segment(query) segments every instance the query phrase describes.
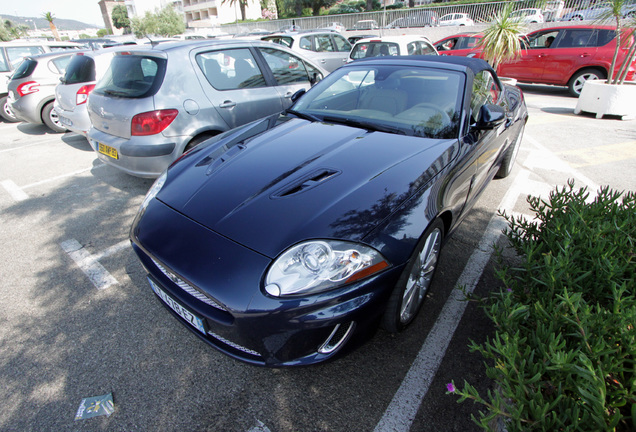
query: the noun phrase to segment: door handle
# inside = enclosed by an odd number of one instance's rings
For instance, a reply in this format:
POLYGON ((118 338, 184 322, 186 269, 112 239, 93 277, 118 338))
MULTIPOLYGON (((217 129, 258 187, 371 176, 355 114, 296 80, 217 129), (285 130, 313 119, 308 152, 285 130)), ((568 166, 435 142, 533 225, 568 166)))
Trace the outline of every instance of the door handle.
POLYGON ((325 61, 327 60, 324 59, 320 60, 321 65, 322 64, 325 64, 327 62, 325 61))
POLYGON ((293 95, 293 93, 291 92, 287 92, 284 96, 284 98, 288 98, 288 99, 292 97, 293 95))
POLYGON ((236 106, 236 102, 229 100, 227 100, 225 101, 218 106, 221 108, 232 108, 236 106))

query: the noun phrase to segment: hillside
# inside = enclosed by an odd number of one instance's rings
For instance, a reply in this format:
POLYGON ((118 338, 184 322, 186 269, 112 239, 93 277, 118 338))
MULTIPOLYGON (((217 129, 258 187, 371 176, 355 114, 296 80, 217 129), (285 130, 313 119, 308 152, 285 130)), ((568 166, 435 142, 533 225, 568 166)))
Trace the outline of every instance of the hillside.
MULTIPOLYGON (((5 14, 0 16, 4 20, 10 20, 17 25, 26 25, 32 29, 34 28, 33 23, 39 29, 49 29, 49 23, 42 17, 19 17, 5 14)), ((59 30, 81 30, 89 28, 101 28, 94 25, 85 23, 75 20, 55 18, 54 23, 59 30)))

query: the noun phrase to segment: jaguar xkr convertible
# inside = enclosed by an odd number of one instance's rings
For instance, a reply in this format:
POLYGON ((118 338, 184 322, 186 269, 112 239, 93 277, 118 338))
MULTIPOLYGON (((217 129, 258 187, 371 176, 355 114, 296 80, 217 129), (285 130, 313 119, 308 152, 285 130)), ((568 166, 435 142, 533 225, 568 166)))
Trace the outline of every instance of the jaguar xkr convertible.
POLYGON ((522 92, 516 87, 502 84, 490 66, 482 60, 456 57, 414 56, 406 57, 382 57, 356 61, 334 71, 308 91, 294 95, 294 105, 284 113, 262 119, 213 137, 184 155, 157 179, 143 202, 130 231, 134 249, 148 273, 148 282, 164 306, 196 335, 220 351, 251 364, 270 366, 306 365, 332 359, 379 325, 391 332, 403 331, 417 316, 433 278, 441 248, 494 177, 508 177, 516 159, 528 115, 522 92))

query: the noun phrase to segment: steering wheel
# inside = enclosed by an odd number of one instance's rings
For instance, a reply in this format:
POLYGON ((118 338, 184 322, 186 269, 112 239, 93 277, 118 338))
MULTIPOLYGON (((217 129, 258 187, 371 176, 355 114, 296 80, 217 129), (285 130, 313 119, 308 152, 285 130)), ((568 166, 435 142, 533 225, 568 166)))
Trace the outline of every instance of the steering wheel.
POLYGON ((434 112, 427 117, 430 118, 437 114, 441 115, 441 124, 446 125, 451 124, 451 119, 447 113, 442 109, 434 104, 428 103, 419 103, 410 109, 426 110, 434 112))

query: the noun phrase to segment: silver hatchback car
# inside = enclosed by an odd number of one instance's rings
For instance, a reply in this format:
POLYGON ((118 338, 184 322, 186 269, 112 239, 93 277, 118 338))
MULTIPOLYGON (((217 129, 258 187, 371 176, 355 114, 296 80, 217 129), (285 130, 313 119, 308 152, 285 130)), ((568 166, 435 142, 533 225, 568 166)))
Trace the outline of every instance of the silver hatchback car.
POLYGON ((54 109, 55 89, 71 58, 75 54, 71 51, 63 51, 32 56, 27 56, 14 71, 8 84, 8 106, 17 119, 31 123, 38 124, 44 123, 48 128, 58 133, 65 132, 66 128, 61 124, 54 109))
POLYGON ((86 135, 91 126, 90 120, 87 109, 88 96, 95 86, 97 81, 102 77, 108 68, 111 60, 115 53, 130 48, 123 46, 95 50, 94 51, 78 53, 72 57, 64 73, 55 89, 55 110, 57 114, 59 123, 71 131, 79 134, 86 135))
POLYGON ((328 74, 324 69, 285 48, 265 42, 246 40, 206 40, 162 43, 150 48, 141 47, 116 53, 107 71, 89 96, 88 110, 92 126, 87 135, 91 145, 101 160, 131 175, 150 178, 159 176, 169 165, 186 151, 212 136, 285 109, 291 105, 293 94, 302 89, 307 89, 328 74))

